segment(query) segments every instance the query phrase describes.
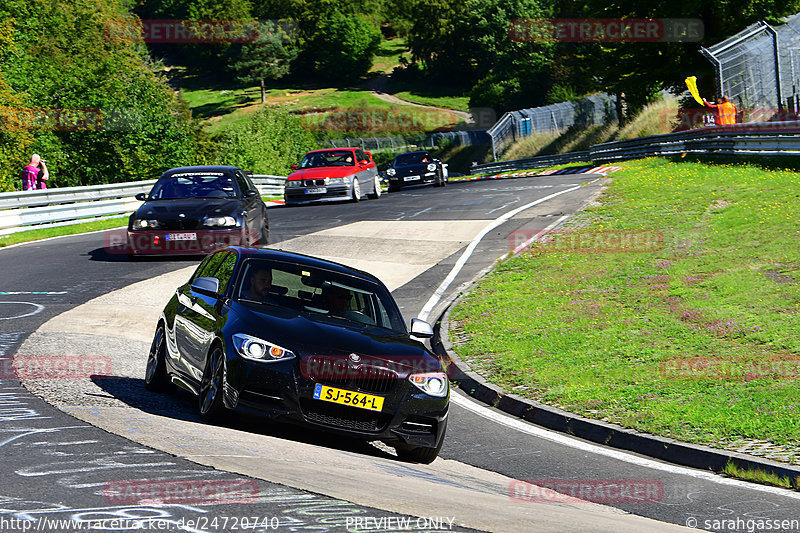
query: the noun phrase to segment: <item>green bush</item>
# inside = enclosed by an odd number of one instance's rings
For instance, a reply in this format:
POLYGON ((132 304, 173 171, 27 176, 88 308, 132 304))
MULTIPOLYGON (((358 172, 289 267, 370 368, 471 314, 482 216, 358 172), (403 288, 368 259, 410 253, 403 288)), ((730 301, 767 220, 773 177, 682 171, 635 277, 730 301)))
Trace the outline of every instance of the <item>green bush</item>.
POLYGON ((287 175, 290 165, 298 162, 307 151, 315 148, 313 136, 302 128, 299 120, 285 111, 276 108, 264 107, 245 121, 234 125, 218 139, 219 144, 216 159, 216 163, 231 165, 264 174, 287 175))
POLYGON ((129 28, 135 21, 119 1, 74 0, 68 3, 51 0, 6 0, 0 10, 0 58, 6 89, 0 86, 0 103, 9 102, 5 118, 16 123, 13 128, 5 127, 0 143, 1 172, 0 185, 3 189, 20 188, 19 173, 33 152, 39 152, 48 162, 52 186, 84 185, 152 178, 167 167, 192 163, 194 150, 193 128, 188 111, 179 103, 173 91, 155 71, 158 66, 150 63, 145 46, 128 33, 114 34, 113 28, 129 28))

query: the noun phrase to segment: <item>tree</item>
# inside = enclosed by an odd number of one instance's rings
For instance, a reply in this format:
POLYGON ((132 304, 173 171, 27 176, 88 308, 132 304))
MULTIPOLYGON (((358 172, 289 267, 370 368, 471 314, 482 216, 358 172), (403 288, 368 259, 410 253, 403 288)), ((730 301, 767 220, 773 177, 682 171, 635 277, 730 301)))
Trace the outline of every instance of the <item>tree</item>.
POLYGON ((304 47, 300 63, 311 67, 318 77, 328 81, 353 81, 366 74, 372 66, 373 57, 378 49, 381 37, 380 31, 362 15, 352 12, 344 12, 335 4, 322 1, 308 7, 301 22, 301 32, 304 37, 304 47))
POLYGON ((297 51, 286 33, 273 22, 266 22, 259 25, 258 36, 253 43, 243 46, 239 60, 234 64, 233 69, 238 73, 237 78, 240 82, 247 84, 256 82, 260 83, 262 105, 266 102, 265 87, 265 80, 277 80, 289 73, 292 61, 297 57, 297 51))

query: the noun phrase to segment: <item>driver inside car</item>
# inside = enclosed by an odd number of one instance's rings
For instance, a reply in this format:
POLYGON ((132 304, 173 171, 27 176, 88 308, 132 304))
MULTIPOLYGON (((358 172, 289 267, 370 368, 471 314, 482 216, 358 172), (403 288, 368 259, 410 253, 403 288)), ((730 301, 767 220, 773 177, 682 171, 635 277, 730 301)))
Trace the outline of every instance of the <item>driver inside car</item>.
POLYGON ((323 288, 323 298, 331 316, 335 316, 362 323, 374 325, 374 321, 370 319, 367 315, 359 311, 353 310, 350 306, 353 296, 350 290, 334 285, 330 285, 323 288))
POLYGON ((269 292, 272 284, 272 272, 270 268, 264 267, 256 267, 250 272, 247 287, 242 289, 241 296, 243 298, 260 302, 265 302, 271 299, 269 292))

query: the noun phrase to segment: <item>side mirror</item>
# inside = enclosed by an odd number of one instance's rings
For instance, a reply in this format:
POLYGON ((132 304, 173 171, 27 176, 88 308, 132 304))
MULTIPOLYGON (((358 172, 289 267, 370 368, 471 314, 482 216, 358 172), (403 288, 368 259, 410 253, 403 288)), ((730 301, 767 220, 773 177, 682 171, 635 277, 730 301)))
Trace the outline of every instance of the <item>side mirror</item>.
POLYGON ((147 193, 139 193, 135 195, 135 199, 141 201, 146 201, 148 196, 147 193))
POLYGON ((191 290, 200 294, 208 296, 218 296, 219 284, 219 279, 212 277, 199 277, 191 285, 191 290))
POLYGON ((358 163, 360 163, 360 165, 366 165, 370 162, 367 160, 362 160, 358 163))
POLYGON ((247 191, 246 191, 244 196, 247 198, 251 198, 254 197, 259 196, 259 192, 256 190, 251 189, 247 191))
POLYGON ((298 165, 296 164, 292 164, 290 168, 292 169, 290 170, 296 170, 298 169, 298 165))
POLYGON ((411 320, 411 328, 410 335, 420 338, 429 338, 433 337, 433 329, 431 325, 427 322, 420 319, 415 318, 411 320))

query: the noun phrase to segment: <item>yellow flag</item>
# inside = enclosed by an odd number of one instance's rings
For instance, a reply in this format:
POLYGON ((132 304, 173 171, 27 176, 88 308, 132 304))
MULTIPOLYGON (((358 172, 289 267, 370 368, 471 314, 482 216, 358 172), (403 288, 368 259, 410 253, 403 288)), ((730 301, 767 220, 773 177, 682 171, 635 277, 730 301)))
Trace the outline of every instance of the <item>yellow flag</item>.
POLYGON ((685 79, 685 82, 693 97, 699 104, 704 105, 703 101, 700 97, 697 87, 697 81, 696 76, 690 76, 685 79))

